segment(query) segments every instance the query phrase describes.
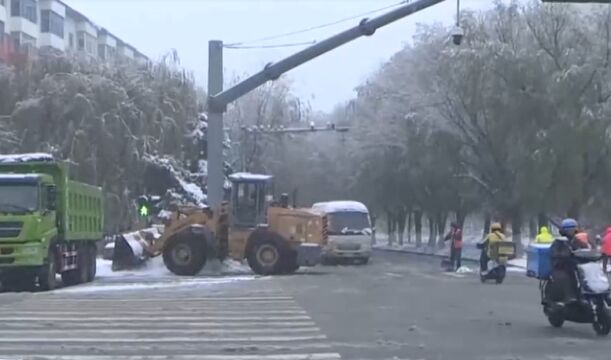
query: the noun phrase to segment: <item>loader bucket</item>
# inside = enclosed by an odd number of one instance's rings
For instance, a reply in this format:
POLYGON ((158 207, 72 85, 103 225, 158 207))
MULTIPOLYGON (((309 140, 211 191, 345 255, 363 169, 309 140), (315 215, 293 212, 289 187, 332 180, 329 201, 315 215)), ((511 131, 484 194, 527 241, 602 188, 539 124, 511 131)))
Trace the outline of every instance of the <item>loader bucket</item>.
POLYGON ((112 270, 115 271, 125 270, 139 266, 146 261, 146 257, 144 255, 144 250, 142 244, 135 239, 121 235, 117 235, 115 238, 112 262, 112 270))

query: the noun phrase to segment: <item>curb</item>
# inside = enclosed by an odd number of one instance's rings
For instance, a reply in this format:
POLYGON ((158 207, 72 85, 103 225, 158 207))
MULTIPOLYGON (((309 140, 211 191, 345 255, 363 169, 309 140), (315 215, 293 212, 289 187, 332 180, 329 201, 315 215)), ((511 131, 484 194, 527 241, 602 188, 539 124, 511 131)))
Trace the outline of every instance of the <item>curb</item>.
MULTIPOLYGON (((404 253, 414 255, 426 256, 431 257, 442 259, 447 257, 447 256, 439 254, 425 253, 417 251, 412 250, 400 249, 395 249, 383 248, 373 247, 374 250, 381 251, 400 253, 404 253)), ((479 258, 475 259, 470 257, 462 257, 462 261, 473 263, 479 263, 479 258)), ((518 268, 526 270, 527 268, 511 264, 507 264, 507 267, 518 268)))

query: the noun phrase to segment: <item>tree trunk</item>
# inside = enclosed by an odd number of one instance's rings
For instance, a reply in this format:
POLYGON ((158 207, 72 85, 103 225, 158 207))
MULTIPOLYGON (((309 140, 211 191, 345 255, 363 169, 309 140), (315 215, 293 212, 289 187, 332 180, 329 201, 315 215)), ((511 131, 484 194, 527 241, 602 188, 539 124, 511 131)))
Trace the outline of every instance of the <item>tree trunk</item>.
POLYGON ((521 209, 513 209, 511 218, 512 236, 512 241, 516 244, 516 248, 517 256, 519 257, 523 255, 523 247, 521 239, 522 222, 522 218, 521 209))
POLYGON ((539 212, 537 216, 538 228, 539 229, 544 226, 548 227, 549 229, 549 223, 547 215, 543 212, 539 212))
POLYGON ((387 216, 388 238, 388 244, 389 246, 396 242, 397 231, 396 224, 396 220, 395 216, 392 212, 388 211, 387 212, 387 216))
POLYGON ((413 212, 411 211, 409 211, 407 215, 407 239, 408 243, 411 243, 412 241, 412 236, 413 216, 413 212))
POLYGON ((491 220, 491 216, 489 212, 485 213, 483 230, 483 234, 482 238, 485 238, 488 234, 490 232, 491 220))
POLYGON ((439 214, 435 217, 437 217, 437 223, 436 221, 437 229, 437 245, 439 248, 443 248, 445 243, 444 240, 444 234, 448 216, 447 212, 446 214, 439 214))
POLYGON ((422 214, 421 210, 417 210, 415 211, 414 212, 414 224, 416 236, 416 246, 419 247, 422 245, 422 214))
POLYGON ((580 214, 580 206, 577 200, 573 200, 567 212, 567 216, 574 219, 579 220, 580 214))
POLYGON ((397 229, 398 233, 399 245, 402 246, 404 245, 404 238, 406 222, 406 212, 405 208, 401 208, 398 210, 397 217, 397 229))
POLYGON ((429 248, 433 248, 435 247, 436 237, 436 231, 437 227, 435 223, 434 217, 429 215, 427 217, 429 225, 429 235, 428 246, 429 248))
POLYGON ((531 217, 530 219, 529 217, 529 231, 530 239, 533 240, 535 239, 538 233, 537 222, 537 220, 536 219, 531 217))
POLYGON ((464 211, 460 210, 456 212, 456 222, 458 226, 462 229, 463 229, 467 214, 464 211))

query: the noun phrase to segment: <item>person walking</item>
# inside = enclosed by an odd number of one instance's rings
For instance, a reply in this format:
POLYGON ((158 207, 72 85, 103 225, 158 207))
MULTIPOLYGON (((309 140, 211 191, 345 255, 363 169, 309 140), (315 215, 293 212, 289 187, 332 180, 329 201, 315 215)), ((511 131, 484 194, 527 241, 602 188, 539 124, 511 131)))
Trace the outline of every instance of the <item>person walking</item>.
POLYGON ((458 224, 453 221, 450 226, 450 230, 448 234, 444 238, 445 241, 451 240, 450 256, 450 260, 452 271, 456 271, 461 267, 461 263, 462 251, 463 243, 462 230, 458 224))

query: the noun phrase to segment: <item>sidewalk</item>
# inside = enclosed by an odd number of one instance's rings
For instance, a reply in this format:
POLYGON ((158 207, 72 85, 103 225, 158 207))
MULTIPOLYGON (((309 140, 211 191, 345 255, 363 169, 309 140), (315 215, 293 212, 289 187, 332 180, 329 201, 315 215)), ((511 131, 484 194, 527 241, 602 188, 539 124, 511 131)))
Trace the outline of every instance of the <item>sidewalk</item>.
MULTIPOLYGON (((441 249, 435 248, 431 248, 425 245, 418 248, 413 244, 405 244, 401 246, 394 244, 390 246, 378 243, 373 245, 373 248, 378 250, 407 253, 440 258, 449 258, 450 251, 449 246, 447 246, 441 249)), ((473 244, 465 244, 462 251, 462 257, 463 261, 474 262, 479 262, 480 254, 480 250, 473 244)), ((526 258, 519 258, 509 261, 508 265, 515 268, 526 269, 526 258)))

